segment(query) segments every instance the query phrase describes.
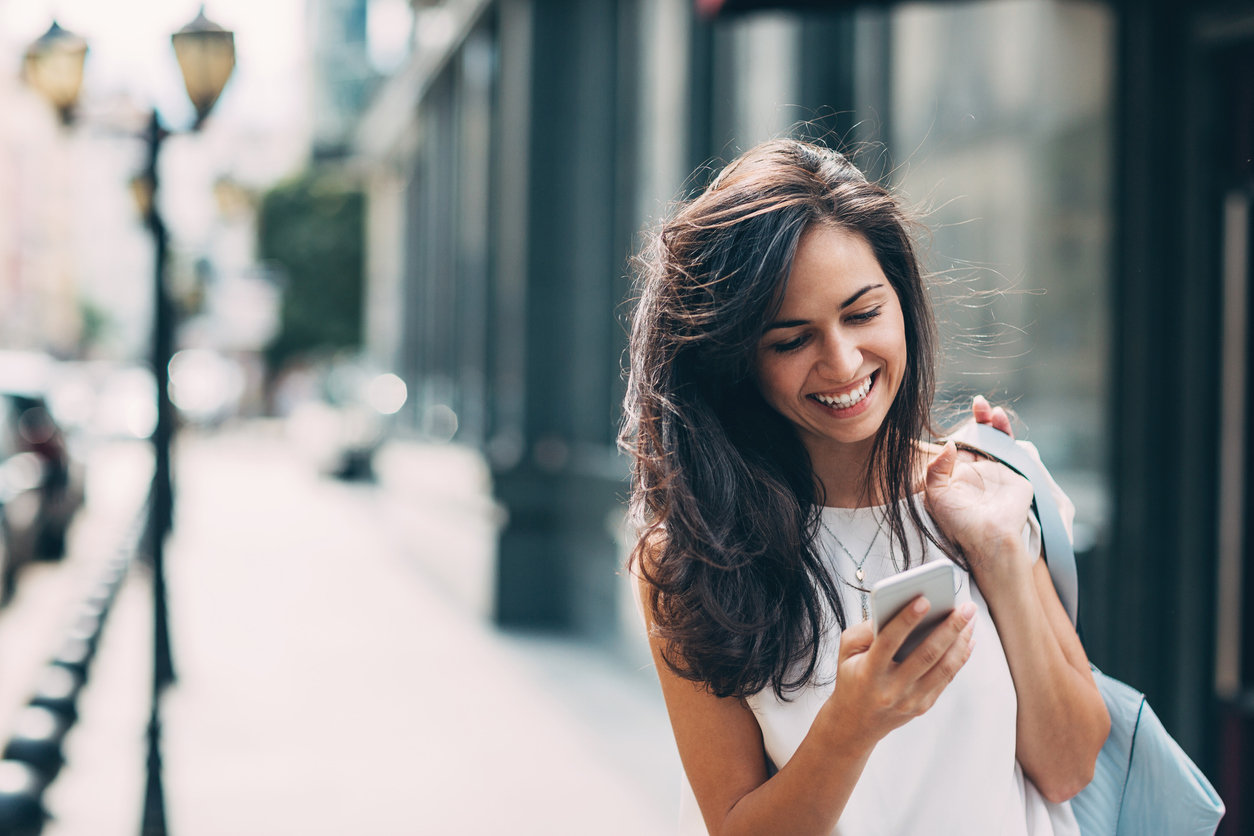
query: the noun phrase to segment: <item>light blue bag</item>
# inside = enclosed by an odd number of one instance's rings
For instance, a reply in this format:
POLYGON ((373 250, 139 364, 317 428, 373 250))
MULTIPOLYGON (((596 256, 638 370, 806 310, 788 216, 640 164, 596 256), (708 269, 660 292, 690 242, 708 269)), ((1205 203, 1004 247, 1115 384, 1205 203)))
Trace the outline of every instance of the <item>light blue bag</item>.
MULTIPOLYGON (((1094 667, 1093 674, 1111 718, 1111 732, 1098 757, 1094 777, 1088 786, 1072 799, 1072 807, 1084 836, 1201 836, 1214 833, 1226 808, 1209 781, 1165 729, 1141 693, 1122 682, 1109 677, 1094 667)), ((1054 586, 1074 625, 1078 603, 1078 586, 1074 554, 1042 466, 1008 436, 991 427, 977 424, 962 433, 974 443, 960 443, 997 459, 1030 480, 1035 492, 1034 508, 1041 527, 1044 549, 1054 586)))

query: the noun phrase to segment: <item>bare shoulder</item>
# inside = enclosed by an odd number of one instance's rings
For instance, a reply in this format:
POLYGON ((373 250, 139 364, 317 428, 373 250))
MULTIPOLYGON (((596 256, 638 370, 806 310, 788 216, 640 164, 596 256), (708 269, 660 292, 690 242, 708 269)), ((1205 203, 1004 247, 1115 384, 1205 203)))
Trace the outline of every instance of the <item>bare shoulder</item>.
POLYGON ((667 543, 665 531, 655 530, 641 538, 633 552, 630 568, 636 584, 648 632, 648 640, 660 686, 682 763, 708 828, 715 830, 738 799, 766 781, 768 773, 761 731, 755 716, 744 700, 734 697, 721 697, 714 694, 707 684, 680 674, 669 662, 681 650, 675 642, 664 637, 655 623, 659 592, 655 584, 664 568, 660 565, 667 543))
POLYGON ((667 535, 665 529, 660 527, 650 527, 644 531, 637 542, 632 553, 631 566, 634 575, 640 576, 642 569, 648 571, 655 568, 667 544, 667 535))
POLYGON ((666 530, 659 528, 650 528, 643 533, 632 551, 628 565, 628 570, 633 579, 638 600, 642 607, 646 623, 651 630, 654 622, 657 582, 661 559, 667 543, 666 530))

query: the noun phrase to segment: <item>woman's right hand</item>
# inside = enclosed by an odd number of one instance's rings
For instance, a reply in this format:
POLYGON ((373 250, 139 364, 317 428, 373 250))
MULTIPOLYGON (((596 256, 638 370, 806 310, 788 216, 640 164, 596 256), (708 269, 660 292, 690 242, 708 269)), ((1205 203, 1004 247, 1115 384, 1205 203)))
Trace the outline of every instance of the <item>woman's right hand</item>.
POLYGON ((971 656, 976 605, 969 601, 959 606, 901 663, 892 660, 914 627, 922 621, 930 606, 922 595, 910 603, 874 637, 870 621, 849 627, 842 632, 834 691, 827 703, 844 725, 851 723, 867 734, 872 745, 889 732, 928 710, 971 656))

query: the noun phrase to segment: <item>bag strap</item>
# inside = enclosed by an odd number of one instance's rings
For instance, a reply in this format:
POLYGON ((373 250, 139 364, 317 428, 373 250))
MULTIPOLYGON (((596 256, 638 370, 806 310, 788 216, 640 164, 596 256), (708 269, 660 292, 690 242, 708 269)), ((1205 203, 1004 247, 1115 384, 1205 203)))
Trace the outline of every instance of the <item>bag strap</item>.
POLYGON ((997 460, 1029 480, 1034 490, 1033 507, 1041 528, 1044 551, 1051 577, 1059 597, 1074 627, 1078 617, 1078 582, 1074 552, 1050 486, 1051 482, 1043 467, 1008 435, 988 425, 975 423, 962 431, 974 441, 969 442, 953 439, 957 445, 997 460))

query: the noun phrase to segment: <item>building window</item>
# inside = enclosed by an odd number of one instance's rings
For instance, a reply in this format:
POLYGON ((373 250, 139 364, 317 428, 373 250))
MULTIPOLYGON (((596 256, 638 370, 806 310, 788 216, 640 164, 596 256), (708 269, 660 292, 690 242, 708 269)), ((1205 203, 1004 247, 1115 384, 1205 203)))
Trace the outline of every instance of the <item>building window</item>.
POLYGON ((1110 499, 1105 458, 1110 364, 1111 143, 1113 20, 1103 3, 1029 1, 906 6, 892 13, 890 28, 891 101, 887 138, 897 186, 922 208, 931 236, 924 256, 939 278, 938 307, 947 354, 941 373, 940 399, 969 404, 970 395, 981 392, 1014 408, 1054 474, 1077 505, 1077 552, 1090 548, 1105 524, 1110 499))

